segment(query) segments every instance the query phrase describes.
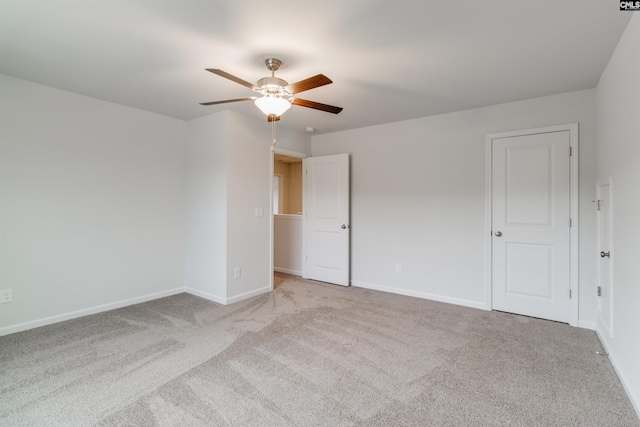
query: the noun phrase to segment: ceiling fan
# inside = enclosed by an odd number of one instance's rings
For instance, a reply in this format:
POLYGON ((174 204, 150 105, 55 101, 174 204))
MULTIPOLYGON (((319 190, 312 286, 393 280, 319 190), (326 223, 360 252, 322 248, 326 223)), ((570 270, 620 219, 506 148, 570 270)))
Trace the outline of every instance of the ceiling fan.
POLYGON ((271 76, 260 79, 255 85, 219 69, 205 69, 210 72, 240 84, 261 94, 263 97, 248 97, 201 103, 206 106, 227 103, 253 100, 255 104, 266 116, 269 122, 280 120, 280 116, 293 105, 310 108, 336 114, 340 113, 343 108, 297 98, 293 95, 312 89, 332 83, 332 80, 321 74, 306 79, 290 85, 285 80, 275 77, 275 72, 283 65, 280 60, 273 58, 265 59, 265 64, 271 72, 271 76))

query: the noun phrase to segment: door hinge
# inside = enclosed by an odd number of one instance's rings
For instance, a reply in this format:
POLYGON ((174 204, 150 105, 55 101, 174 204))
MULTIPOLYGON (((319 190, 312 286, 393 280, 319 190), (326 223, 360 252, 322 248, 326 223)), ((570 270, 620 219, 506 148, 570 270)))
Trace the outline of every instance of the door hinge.
POLYGON ((571 300, 572 296, 572 291, 570 288, 569 293, 569 297, 571 300))
POLYGON ((602 296, 602 290, 601 286, 598 286, 597 289, 597 296, 600 296, 598 297, 602 296))
POLYGON ((569 155, 571 158, 572 154, 572 147, 569 147, 569 155))
POLYGON ((572 218, 569 218, 569 226, 571 229, 572 225, 572 218))

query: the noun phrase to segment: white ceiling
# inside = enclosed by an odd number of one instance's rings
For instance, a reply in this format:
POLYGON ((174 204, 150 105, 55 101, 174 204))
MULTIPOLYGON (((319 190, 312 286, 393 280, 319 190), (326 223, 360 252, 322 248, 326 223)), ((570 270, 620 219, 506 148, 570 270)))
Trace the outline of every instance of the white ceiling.
POLYGON ((204 107, 197 103, 254 95, 248 88, 207 72, 204 68, 219 68, 252 83, 269 74, 263 59, 273 55, 285 63, 276 76, 293 83, 321 72, 335 83, 302 93, 300 97, 345 108, 337 115, 295 106, 285 113, 279 125, 302 131, 311 126, 324 133, 379 124, 595 87, 631 15, 618 10, 618 2, 607 0, 380 0, 292 0, 288 1, 204 0, 0 0, 0 73, 65 90, 186 120, 228 109, 265 119, 251 102, 204 107))

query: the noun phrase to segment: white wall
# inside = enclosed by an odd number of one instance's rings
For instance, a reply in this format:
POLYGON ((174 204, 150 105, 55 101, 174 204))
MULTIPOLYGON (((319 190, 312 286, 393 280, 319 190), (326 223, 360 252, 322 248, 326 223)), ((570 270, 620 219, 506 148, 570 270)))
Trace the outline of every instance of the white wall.
POLYGON ((185 226, 186 240, 186 250, 185 281, 189 292, 220 303, 225 303, 227 292, 226 269, 227 249, 227 112, 223 112, 193 120, 188 123, 188 132, 186 145, 187 171, 185 204, 186 208, 185 226))
POLYGON ((640 269, 638 265, 640 258, 640 122, 637 117, 640 110, 640 32, 640 16, 634 15, 631 20, 598 84, 597 91, 598 134, 597 153, 597 176, 599 180, 610 175, 613 179, 613 247, 611 256, 613 272, 613 338, 598 328, 599 335, 610 353, 610 358, 629 394, 640 416, 640 269))
POLYGON ((595 317, 594 279, 595 271, 594 238, 595 214, 591 201, 594 195, 595 143, 595 94, 593 89, 524 101, 312 137, 312 152, 314 156, 351 152, 351 221, 352 239, 351 280, 354 285, 400 293, 481 308, 485 308, 485 234, 485 136, 490 133, 578 122, 580 127, 580 324, 593 328, 595 317), (402 273, 396 273, 394 265, 402 263, 402 273))
MULTIPOLYGON (((227 301, 232 302, 271 290, 273 273, 271 263, 272 241, 271 189, 273 170, 271 126, 266 120, 257 120, 229 111, 228 153, 227 158, 228 181, 227 232, 228 236, 227 249, 227 301), (233 271, 237 268, 241 268, 241 279, 235 279, 233 271), (255 212, 256 208, 263 209, 263 217, 256 217, 255 212)), ((276 125, 277 146, 282 149, 295 151, 304 154, 311 154, 311 137, 305 134, 276 125)))
POLYGON ((0 288, 13 288, 13 302, 0 306, 0 333, 7 333, 90 312, 96 308, 134 302, 141 298, 164 295, 184 286, 184 156, 185 122, 0 75, 0 288))
POLYGON ((227 154, 228 187, 227 198, 228 206, 227 235, 227 297, 230 303, 253 295, 270 291, 271 282, 270 243, 271 170, 271 124, 247 117, 229 111, 228 156, 227 154), (234 278, 234 271, 237 267, 241 269, 241 276, 238 280, 234 278), (262 209, 262 216, 256 216, 256 209, 262 209))
MULTIPOLYGON (((0 74, 0 289, 13 289, 13 303, 0 305, 0 335, 188 290, 225 304, 270 289, 270 225, 271 128, 267 123, 230 112, 225 112, 186 122, 82 96, 6 76, 0 74), (243 268, 242 279, 234 280, 231 265, 243 268), (253 215, 255 206, 264 208, 264 216, 258 219, 253 215)), ((285 149, 310 154, 310 136, 282 128, 278 130, 278 145, 285 149)))
MULTIPOLYGON (((223 304, 231 303, 251 296, 270 291, 272 279, 271 260, 271 178, 272 174, 271 137, 271 125, 265 120, 258 120, 229 111, 190 121, 188 125, 187 157, 186 226, 186 283, 189 292, 223 304), (238 267, 242 273, 236 280, 234 273, 238 267), (256 216, 256 209, 262 209, 262 216, 256 216)), ((277 130, 278 147, 310 155, 310 136, 280 126, 277 130)))
POLYGON ((295 214, 286 214, 284 215, 274 215, 274 270, 285 273, 297 275, 301 276, 303 265, 302 258, 303 246, 303 216, 295 214))

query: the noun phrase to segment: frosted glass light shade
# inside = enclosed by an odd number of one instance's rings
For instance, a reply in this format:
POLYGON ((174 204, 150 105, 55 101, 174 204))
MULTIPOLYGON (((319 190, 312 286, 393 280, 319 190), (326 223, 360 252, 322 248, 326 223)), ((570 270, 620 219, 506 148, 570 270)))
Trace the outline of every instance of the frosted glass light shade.
POLYGON ((285 112, 291 107, 291 103, 287 100, 276 96, 270 95, 266 95, 266 96, 259 98, 254 101, 256 106, 266 115, 268 116, 272 115, 279 116, 285 112))

